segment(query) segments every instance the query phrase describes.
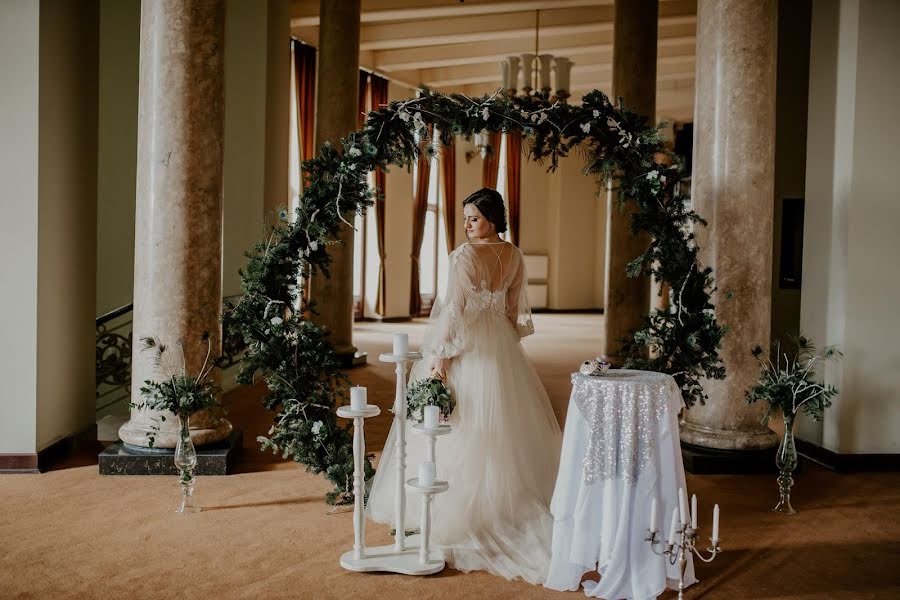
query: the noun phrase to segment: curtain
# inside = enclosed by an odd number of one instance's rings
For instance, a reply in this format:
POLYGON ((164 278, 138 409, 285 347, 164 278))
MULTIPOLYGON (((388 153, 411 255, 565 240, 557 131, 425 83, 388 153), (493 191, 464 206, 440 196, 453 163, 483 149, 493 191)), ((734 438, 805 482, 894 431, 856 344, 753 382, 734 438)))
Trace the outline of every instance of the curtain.
POLYGON ((508 209, 510 240, 514 245, 519 245, 519 235, 521 192, 521 133, 517 131, 509 131, 507 135, 506 153, 507 165, 506 169, 507 185, 507 194, 506 201, 508 209))
POLYGON ((490 148, 483 160, 482 171, 482 185, 487 188, 496 189, 500 159, 501 132, 497 131, 492 131, 487 133, 486 140, 490 148))
MULTIPOLYGON (((384 316, 386 312, 386 281, 385 272, 386 250, 385 230, 386 226, 385 199, 386 175, 381 169, 377 169, 374 175, 376 191, 375 205, 376 231, 379 259, 378 291, 375 309, 376 313, 384 316)), ((370 83, 371 110, 377 110, 388 103, 388 80, 372 73, 370 83)))
POLYGON ((440 173, 442 181, 444 204, 444 221, 448 254, 455 248, 456 200, 455 180, 456 176, 455 151, 455 140, 451 135, 449 143, 443 145, 443 151, 440 157, 440 173))
POLYGON ((416 174, 415 191, 413 202, 413 238, 411 260, 410 316, 415 317, 420 314, 422 307, 419 282, 420 278, 420 269, 419 260, 424 237, 425 223, 427 212, 431 156, 425 149, 431 141, 432 126, 428 126, 427 134, 420 140, 416 174))
POLYGON ((297 105, 297 122, 299 130, 300 150, 300 161, 306 160, 315 156, 315 106, 316 84, 316 49, 297 40, 292 40, 293 55, 297 105))

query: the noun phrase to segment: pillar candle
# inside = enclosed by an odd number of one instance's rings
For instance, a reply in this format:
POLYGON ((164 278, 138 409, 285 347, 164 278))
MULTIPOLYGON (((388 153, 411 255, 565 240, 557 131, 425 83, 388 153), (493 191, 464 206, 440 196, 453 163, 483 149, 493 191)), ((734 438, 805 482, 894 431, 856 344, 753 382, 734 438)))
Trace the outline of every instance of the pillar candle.
POLYGON ((668 539, 668 545, 675 545, 678 527, 678 520, 679 516, 677 508, 673 508, 669 534, 668 539))
POLYGON ((685 492, 683 488, 679 488, 678 492, 679 496, 679 511, 680 521, 683 525, 687 523, 687 497, 685 492))
POLYGON ((431 486, 434 484, 435 474, 435 463, 430 461, 424 461, 419 466, 419 486, 431 486))
POLYGON ((440 411, 439 407, 430 405, 424 407, 424 428, 434 429, 439 426, 439 419, 440 411))
POLYGON ((695 530, 697 529, 697 499, 696 494, 693 494, 691 500, 691 528, 695 530))
POLYGON ((393 337, 393 354, 401 356, 409 353, 408 344, 408 335, 403 333, 395 333, 393 337))
POLYGON ((719 505, 715 503, 714 507, 713 516, 712 539, 715 544, 719 539, 719 518, 720 512, 719 505))
POLYGON ((651 534, 657 530, 657 499, 653 497, 651 506, 650 525, 650 530, 651 534))
POLYGON ((355 386, 351 388, 351 410, 356 411, 364 411, 367 405, 367 387, 355 386))

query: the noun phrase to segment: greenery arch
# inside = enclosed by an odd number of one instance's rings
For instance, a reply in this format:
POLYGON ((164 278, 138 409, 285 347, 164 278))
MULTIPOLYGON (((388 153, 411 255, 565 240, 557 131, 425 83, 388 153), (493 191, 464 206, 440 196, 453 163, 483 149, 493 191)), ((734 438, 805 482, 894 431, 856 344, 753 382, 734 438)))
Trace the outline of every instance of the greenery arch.
MULTIPOLYGON (((528 157, 556 168, 561 157, 578 147, 585 157, 584 174, 596 177, 601 184, 612 176, 619 181, 619 203, 636 202, 631 230, 648 232, 652 241, 646 251, 628 264, 628 275, 651 274, 672 289, 670 310, 651 314, 627 342, 628 366, 672 374, 680 386, 687 407, 705 400, 700 378, 723 378, 725 370, 717 353, 725 328, 716 322, 710 297, 713 287, 711 269, 701 266, 691 227, 706 223, 685 205, 688 198, 680 193, 681 169, 676 159, 664 150, 659 128, 648 124, 646 118, 611 103, 606 95, 596 90, 584 96, 581 106, 548 102, 538 97, 511 97, 500 92, 479 98, 423 90, 418 98, 394 102, 368 114, 364 127, 341 140, 340 148, 325 144, 318 156, 303 163, 307 183, 292 223, 282 213, 282 222, 272 227, 267 238, 247 252, 248 266, 241 274, 243 297, 227 314, 223 323, 228 334, 241 336, 248 348, 237 381, 247 385, 263 377, 269 386, 263 405, 276 413, 268 436, 258 438, 262 446, 305 465, 312 473, 323 474, 336 488, 325 497, 330 504, 352 502, 352 434, 348 425, 337 423, 335 408, 346 401, 350 379, 341 372, 326 330, 308 318, 316 311, 299 284, 300 274, 318 270, 328 274, 327 246, 336 242, 341 227, 350 225, 344 215, 371 207, 375 193, 367 184, 366 173, 392 165, 409 166, 418 156, 417 134, 426 139, 425 152, 434 153, 438 141, 448 142, 453 135, 468 137, 482 131, 520 131, 528 157), (436 129, 440 140, 428 140, 428 125, 436 129)), ((366 459, 366 480, 374 474, 370 456, 366 459)))

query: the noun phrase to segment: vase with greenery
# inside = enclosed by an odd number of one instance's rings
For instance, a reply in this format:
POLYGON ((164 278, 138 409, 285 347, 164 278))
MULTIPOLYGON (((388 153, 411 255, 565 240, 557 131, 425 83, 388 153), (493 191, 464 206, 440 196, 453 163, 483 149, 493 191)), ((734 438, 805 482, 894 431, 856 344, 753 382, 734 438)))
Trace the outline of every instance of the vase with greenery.
MULTIPOLYGON (((196 375, 188 373, 183 341, 176 342, 180 356, 173 356, 166 346, 150 336, 142 339, 143 349, 154 353, 158 380, 145 380, 140 389, 141 401, 131 404, 133 408, 163 412, 158 420, 166 421, 166 412, 173 414, 178 421, 178 436, 173 460, 179 473, 181 492, 179 503, 174 512, 183 514, 199 512, 201 508, 194 503, 193 490, 195 481, 194 470, 197 465, 197 454, 191 437, 189 424, 191 415, 202 410, 222 406, 219 402, 219 389, 211 376, 219 361, 212 358, 212 342, 208 333, 204 331, 198 343, 205 344, 205 360, 196 375)), ((149 446, 154 447, 155 435, 159 430, 159 423, 148 432, 149 446)))
POLYGON ((790 501, 790 490, 793 484, 792 473, 798 462, 793 430, 796 417, 801 411, 814 420, 821 421, 825 410, 839 390, 828 384, 817 381, 819 374, 816 368, 827 362, 839 360, 843 354, 835 347, 829 346, 819 349, 806 337, 801 336, 792 341, 793 350, 786 350, 780 341, 774 344, 772 356, 768 356, 760 346, 755 346, 752 351, 761 368, 758 380, 746 393, 748 404, 763 400, 767 405, 761 422, 766 425, 774 412, 781 412, 784 423, 784 431, 776 455, 776 465, 779 470, 778 480, 780 499, 773 511, 787 514, 795 513, 790 501))
POLYGON ((429 406, 437 406, 440 410, 441 420, 447 420, 452 413, 456 404, 451 392, 440 378, 431 376, 412 382, 407 387, 407 419, 421 422, 424 418, 424 407, 429 406))

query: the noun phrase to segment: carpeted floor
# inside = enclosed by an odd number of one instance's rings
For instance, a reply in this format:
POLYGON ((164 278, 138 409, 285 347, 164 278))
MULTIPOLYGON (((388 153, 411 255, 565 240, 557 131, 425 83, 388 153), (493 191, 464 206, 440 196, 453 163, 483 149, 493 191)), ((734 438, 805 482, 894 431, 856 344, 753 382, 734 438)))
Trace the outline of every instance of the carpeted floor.
MULTIPOLYGON (((297 465, 258 452, 254 439, 268 428, 270 416, 259 407, 260 389, 229 393, 231 420, 245 431, 245 447, 235 476, 199 478, 196 494, 204 512, 184 518, 172 513, 178 488, 174 477, 99 477, 95 450, 79 453, 42 475, 0 475, 0 598, 203 598, 341 598, 490 599, 579 598, 581 593, 560 593, 479 573, 463 574, 451 570, 426 578, 346 572, 337 564, 340 554, 353 546, 352 513, 330 514, 322 499, 329 486, 297 465)), ((798 474, 793 499, 800 512, 791 518, 770 513, 777 492, 773 476, 689 476, 690 489, 701 499, 701 520, 715 501, 722 506, 723 554, 709 565, 696 565, 701 583, 688 590, 688 598, 725 599, 900 598, 900 473, 839 475, 807 463, 798 474)), ((598 349, 602 334, 602 315, 539 315, 536 319, 538 334, 525 341, 562 423, 569 391, 568 373, 598 349)), ((356 343, 370 354, 370 366, 350 372, 355 382, 369 387, 369 400, 385 409, 392 403, 394 384, 392 367, 377 362, 378 353, 389 349, 391 331, 409 331, 414 347, 422 331, 422 324, 362 324, 357 330, 356 343)), ((385 410, 366 430, 370 450, 381 450, 391 416, 385 410)), ((368 544, 389 543, 388 528, 369 523, 367 531, 368 544)))

